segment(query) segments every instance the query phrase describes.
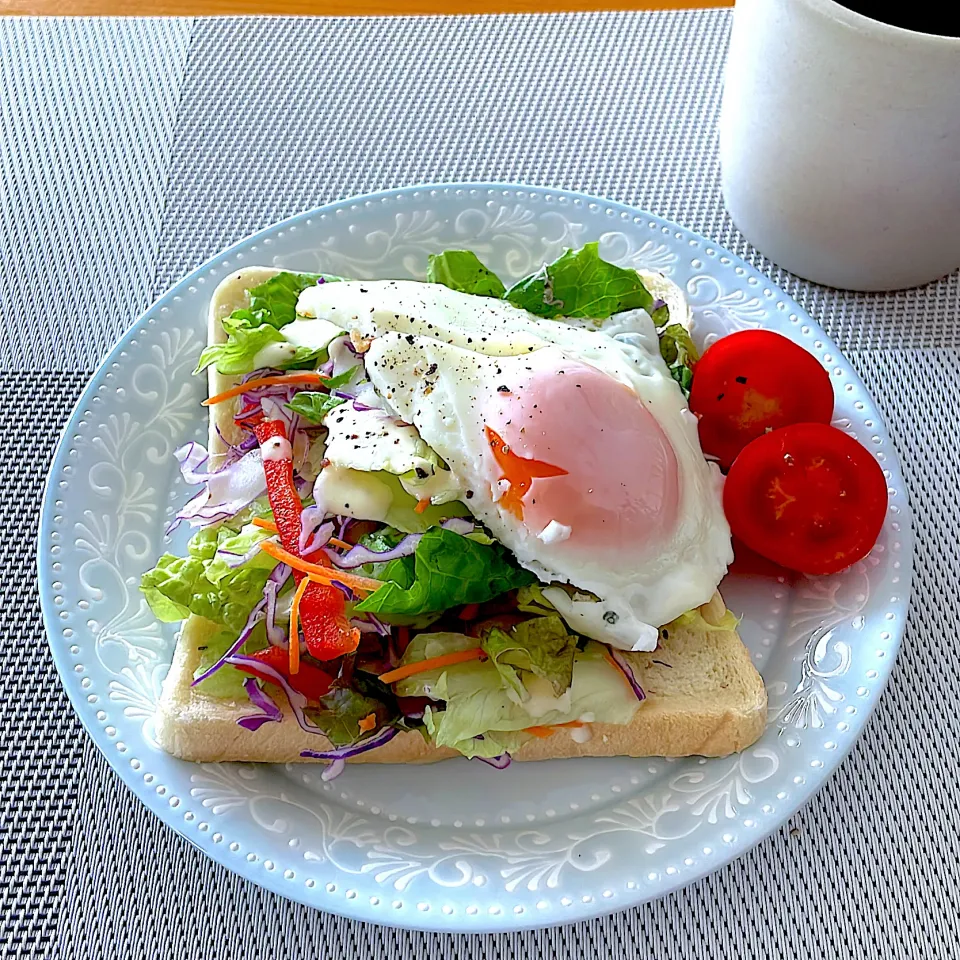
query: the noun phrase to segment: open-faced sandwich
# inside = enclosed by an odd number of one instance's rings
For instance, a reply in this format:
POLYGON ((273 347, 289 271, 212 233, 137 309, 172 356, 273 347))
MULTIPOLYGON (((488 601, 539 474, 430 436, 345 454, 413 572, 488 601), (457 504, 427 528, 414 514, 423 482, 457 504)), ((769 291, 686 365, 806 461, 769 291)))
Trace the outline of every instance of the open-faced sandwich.
MULTIPOLYGON (((210 371, 210 445, 188 444, 177 452, 184 478, 201 489, 175 518, 196 528, 183 558, 167 554, 143 577, 142 589, 160 619, 185 621, 159 706, 157 739, 171 754, 191 760, 329 761, 334 775, 346 761, 427 762, 463 754, 494 763, 579 756, 725 755, 755 742, 767 718, 765 690, 717 589, 733 557, 720 468, 704 456, 688 397, 699 373, 684 293, 668 279, 608 264, 589 243, 507 289, 471 252, 452 251, 430 259, 427 281, 353 281, 252 266, 230 276, 215 290, 210 309, 209 343, 197 369, 210 371)), ((766 434, 761 416, 744 425, 742 398, 739 429, 766 434)), ((730 397, 743 389, 733 369, 730 397)))

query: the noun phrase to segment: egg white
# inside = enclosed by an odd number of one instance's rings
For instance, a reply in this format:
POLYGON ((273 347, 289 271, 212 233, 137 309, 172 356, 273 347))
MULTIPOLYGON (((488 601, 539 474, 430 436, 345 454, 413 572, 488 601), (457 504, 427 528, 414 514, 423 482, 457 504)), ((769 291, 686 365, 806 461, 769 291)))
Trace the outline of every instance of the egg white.
MULTIPOLYGON (((570 584, 599 598, 601 603, 553 588, 547 595, 572 626, 584 634, 627 649, 654 649, 657 637, 655 627, 710 599, 732 558, 730 534, 721 505, 721 477, 715 465, 707 463, 700 450, 696 422, 660 355, 656 330, 645 311, 623 313, 600 325, 592 321, 563 322, 538 318, 503 301, 466 295, 439 285, 402 281, 361 281, 319 285, 302 293, 297 310, 303 316, 283 332, 295 344, 310 346, 313 316, 373 339, 364 359, 367 374, 387 409, 415 428, 420 437, 444 459, 460 482, 467 507, 520 562, 544 581, 570 584), (680 490, 677 524, 670 539, 658 545, 639 544, 615 562, 563 547, 563 531, 534 531, 498 507, 498 470, 485 440, 479 411, 485 398, 519 365, 562 364, 564 360, 580 360, 630 388, 653 414, 677 456, 680 490)), ((689 313, 680 290, 662 277, 656 294, 669 301, 683 323, 689 313)))

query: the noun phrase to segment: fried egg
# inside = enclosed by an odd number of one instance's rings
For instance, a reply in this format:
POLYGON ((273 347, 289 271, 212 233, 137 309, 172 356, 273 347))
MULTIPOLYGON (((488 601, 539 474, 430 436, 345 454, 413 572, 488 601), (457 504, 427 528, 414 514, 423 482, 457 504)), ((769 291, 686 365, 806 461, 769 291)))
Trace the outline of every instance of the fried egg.
POLYGON ((730 534, 721 506, 721 475, 700 451, 696 421, 661 358, 654 324, 643 310, 623 313, 602 324, 543 320, 502 301, 462 294, 439 285, 402 281, 364 281, 320 285, 303 292, 297 309, 304 317, 283 329, 290 342, 309 346, 311 317, 332 322, 370 340, 364 359, 367 375, 388 411, 414 428, 456 475, 465 505, 544 585, 543 594, 577 632, 625 649, 650 650, 656 647, 659 625, 710 599, 732 558, 730 534))

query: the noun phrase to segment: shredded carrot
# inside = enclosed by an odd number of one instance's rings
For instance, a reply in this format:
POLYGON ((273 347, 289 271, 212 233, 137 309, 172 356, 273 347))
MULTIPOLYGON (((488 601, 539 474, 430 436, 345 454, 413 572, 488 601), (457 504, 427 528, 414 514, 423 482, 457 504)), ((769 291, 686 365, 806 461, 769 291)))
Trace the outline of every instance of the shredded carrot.
POLYGON ((368 593, 374 592, 383 585, 382 581, 358 576, 326 566, 311 563, 293 555, 274 542, 270 541, 262 541, 259 545, 262 550, 279 561, 287 564, 294 569, 307 574, 309 578, 315 582, 329 584, 335 581, 343 584, 351 589, 359 592, 368 593))
POLYGON ((288 645, 289 653, 289 673, 293 675, 299 672, 300 663, 299 654, 299 606, 306 589, 310 582, 308 578, 304 577, 299 584, 294 595, 290 615, 290 628, 288 645))
POLYGON ((380 681, 384 683, 392 683, 418 673, 486 657, 485 651, 478 647, 467 650, 452 653, 430 658, 394 669, 379 676, 380 681))
POLYGON ((553 735, 556 731, 554 727, 548 726, 540 726, 539 725, 526 728, 522 731, 528 733, 538 738, 547 738, 553 735))
POLYGON ((306 371, 302 372, 269 376, 252 379, 228 389, 203 401, 201 405, 208 406, 215 405, 240 395, 250 390, 265 386, 302 383, 319 384, 325 383, 325 378, 316 372, 306 371))
POLYGON ((352 549, 353 545, 346 542, 337 538, 332 537, 328 539, 328 543, 333 545, 342 549, 352 549))
POLYGON ((582 721, 577 720, 553 725, 545 726, 536 725, 528 728, 524 728, 523 732, 529 733, 536 737, 543 738, 551 736, 558 730, 565 728, 578 728, 585 725, 582 721))
POLYGON ((358 727, 363 732, 368 732, 376 727, 376 716, 374 713, 370 713, 365 717, 358 721, 358 727))
POLYGON ((252 525, 275 533, 280 533, 275 522, 262 518, 256 517, 251 520, 252 525))
POLYGON ((329 586, 335 583, 344 585, 354 592, 365 596, 375 591, 382 585, 382 581, 372 581, 365 578, 347 575, 340 571, 331 569, 324 569, 323 573, 319 575, 308 573, 306 577, 313 582, 329 586))
POLYGON ((424 499, 419 499, 414 509, 415 513, 422 514, 431 504, 430 498, 422 498, 424 499))
POLYGON ((467 621, 475 619, 479 609, 479 605, 475 603, 465 604, 458 614, 458 618, 462 620, 467 621))

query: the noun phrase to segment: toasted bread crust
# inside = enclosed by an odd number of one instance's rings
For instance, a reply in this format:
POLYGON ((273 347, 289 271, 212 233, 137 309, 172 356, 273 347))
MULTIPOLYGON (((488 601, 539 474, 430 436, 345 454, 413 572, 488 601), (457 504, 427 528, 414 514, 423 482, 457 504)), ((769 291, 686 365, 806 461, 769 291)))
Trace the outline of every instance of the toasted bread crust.
MULTIPOLYGON (((762 682, 735 630, 681 628, 670 631, 654 653, 626 654, 647 696, 629 725, 589 723, 590 738, 581 744, 562 729, 550 737, 530 739, 514 756, 515 760, 538 760, 587 756, 723 756, 743 749, 760 737, 766 722, 766 694, 762 682)), ((198 761, 303 762, 301 750, 324 751, 332 748, 325 736, 303 732, 281 694, 275 697, 285 716, 280 723, 266 723, 253 733, 238 725, 237 718, 256 712, 250 703, 214 699, 189 686, 201 656, 197 649, 219 628, 209 622, 193 616, 186 623, 160 700, 156 733, 161 746, 176 757, 198 761)), ((427 763, 458 755, 452 749, 433 747, 417 732, 403 732, 383 746, 354 758, 353 762, 394 763, 427 763)))

